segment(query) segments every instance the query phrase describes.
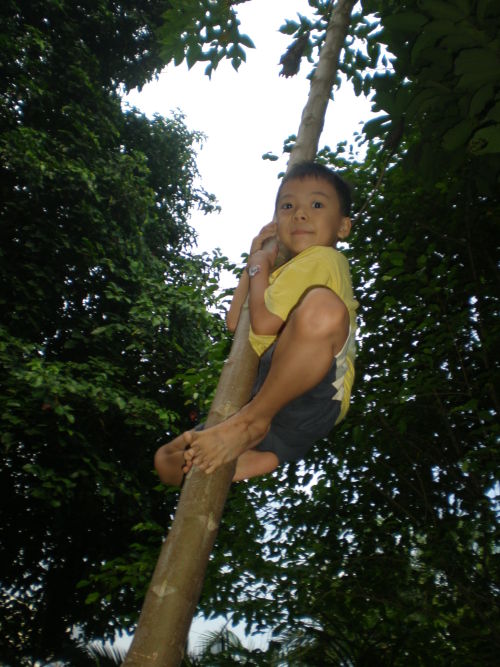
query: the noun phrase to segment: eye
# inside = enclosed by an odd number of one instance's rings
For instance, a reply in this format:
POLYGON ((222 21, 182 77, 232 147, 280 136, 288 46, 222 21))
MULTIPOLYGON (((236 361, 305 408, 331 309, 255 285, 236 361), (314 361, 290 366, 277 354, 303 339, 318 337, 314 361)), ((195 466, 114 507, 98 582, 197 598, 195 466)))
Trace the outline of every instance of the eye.
POLYGON ((292 204, 288 202, 286 202, 281 205, 281 209, 288 210, 292 208, 292 204))
POLYGON ((318 201, 314 201, 312 207, 316 209, 323 208, 323 203, 318 201))

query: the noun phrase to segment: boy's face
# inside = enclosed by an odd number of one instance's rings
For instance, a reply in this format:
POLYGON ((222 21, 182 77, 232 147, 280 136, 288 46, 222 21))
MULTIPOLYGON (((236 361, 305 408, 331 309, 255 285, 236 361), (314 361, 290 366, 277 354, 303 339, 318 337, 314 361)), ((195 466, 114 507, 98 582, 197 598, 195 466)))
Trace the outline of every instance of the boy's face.
POLYGON ((278 199, 276 212, 278 228, 278 235, 281 241, 293 256, 314 245, 327 246, 335 246, 338 239, 346 238, 350 232, 351 222, 349 217, 343 216, 338 196, 334 187, 327 181, 321 178, 311 177, 306 177, 302 179, 294 179, 287 182, 283 185, 278 199))

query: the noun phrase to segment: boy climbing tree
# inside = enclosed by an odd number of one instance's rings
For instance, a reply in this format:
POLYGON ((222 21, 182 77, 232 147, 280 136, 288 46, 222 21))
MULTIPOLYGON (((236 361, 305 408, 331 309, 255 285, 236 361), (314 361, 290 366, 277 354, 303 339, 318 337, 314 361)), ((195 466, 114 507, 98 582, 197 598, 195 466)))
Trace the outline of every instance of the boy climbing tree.
POLYGON ((275 222, 265 226, 253 241, 246 268, 235 291, 227 319, 229 330, 235 330, 243 305, 248 293, 251 325, 249 339, 251 345, 260 358, 257 378, 250 402, 228 419, 206 430, 202 428, 186 432, 158 450, 155 457, 155 465, 162 482, 179 485, 194 464, 209 475, 226 462, 237 460, 233 482, 272 472, 280 463, 302 459, 315 441, 327 435, 347 412, 354 373, 355 312, 358 304, 354 299, 347 260, 336 248, 337 241, 348 237, 351 227, 350 214, 351 196, 349 187, 338 174, 315 162, 303 162, 294 166, 284 177, 276 196, 275 222), (292 258, 273 272, 277 252, 276 244, 269 246, 264 242, 276 236, 292 258))
MULTIPOLYGON (((161 476, 166 482, 173 473, 172 483, 179 483, 194 462, 197 468, 183 489, 174 521, 159 556, 144 603, 132 645, 124 663, 128 667, 177 667, 181 662, 191 621, 201 590, 206 567, 214 541, 235 464, 234 457, 239 461, 243 453, 253 449, 251 439, 237 445, 239 453, 230 448, 221 456, 221 448, 214 447, 215 458, 205 459, 205 452, 212 449, 202 437, 213 438, 214 432, 208 427, 204 433, 189 433, 170 443, 170 449, 163 449, 164 461, 159 451, 156 457, 161 476), (234 458, 228 465, 220 465, 220 459, 228 455, 234 458), (215 469, 215 474, 206 475, 201 471, 215 469)), ((291 153, 288 168, 305 160, 312 160, 316 154, 327 106, 336 77, 340 54, 348 31, 355 0, 338 0, 332 7, 318 63, 311 81, 309 96, 303 111, 296 141, 291 153)), ((250 406, 256 407, 255 399, 245 406, 250 394, 251 380, 255 373, 255 355, 249 354, 247 336, 248 312, 241 312, 240 321, 229 357, 222 374, 207 421, 211 425, 235 413, 248 417, 250 406)), ((248 283, 270 271, 265 258, 252 256, 256 263, 249 265, 248 283)), ((352 351, 345 362, 351 369, 343 383, 344 394, 338 421, 344 413, 352 380, 352 351)), ((224 422, 223 429, 239 423, 231 417, 224 422)), ((292 319, 289 312, 282 315, 273 313, 284 322, 292 319)), ((284 329, 268 335, 279 333, 281 342, 285 340, 286 324, 284 329)), ((251 301, 254 288, 247 284, 251 301)), ((274 354, 275 367, 280 355, 274 354)), ((340 218, 349 218, 348 210, 340 218)), ((330 352, 332 364, 335 353, 330 352)), ((293 399, 287 395, 285 403, 293 399)), ((263 333, 257 328, 258 336, 263 333)))

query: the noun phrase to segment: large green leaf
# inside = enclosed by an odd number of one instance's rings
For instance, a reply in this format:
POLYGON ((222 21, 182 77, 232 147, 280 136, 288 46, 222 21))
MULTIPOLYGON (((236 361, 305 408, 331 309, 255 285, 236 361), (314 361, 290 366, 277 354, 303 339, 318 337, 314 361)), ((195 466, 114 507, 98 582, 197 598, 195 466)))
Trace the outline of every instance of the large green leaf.
POLYGON ((451 151, 463 146, 468 142, 475 125, 474 120, 466 119, 457 124, 446 132, 443 137, 443 145, 445 149, 451 151))
POLYGON ((483 86, 476 91, 471 99, 469 112, 472 117, 476 116, 481 113, 489 101, 493 98, 494 92, 494 88, 492 84, 488 84, 483 86))
POLYGON ((465 0, 451 3, 443 0, 421 0, 418 4, 419 8, 437 19, 445 19, 453 21, 458 21, 469 14, 470 8, 470 3, 465 0))
POLYGON ((458 55, 455 61, 455 71, 457 75, 479 73, 485 70, 498 80, 500 76, 500 54, 494 50, 489 48, 475 48, 473 49, 463 49, 458 55))
POLYGON ((394 31, 400 31, 404 33, 414 33, 419 31, 428 21, 428 19, 425 14, 408 11, 404 11, 399 13, 395 13, 385 18, 383 25, 394 31))
POLYGON ((469 143, 469 148, 472 153, 477 155, 481 155, 493 153, 500 153, 500 122, 478 130, 474 133, 469 143))

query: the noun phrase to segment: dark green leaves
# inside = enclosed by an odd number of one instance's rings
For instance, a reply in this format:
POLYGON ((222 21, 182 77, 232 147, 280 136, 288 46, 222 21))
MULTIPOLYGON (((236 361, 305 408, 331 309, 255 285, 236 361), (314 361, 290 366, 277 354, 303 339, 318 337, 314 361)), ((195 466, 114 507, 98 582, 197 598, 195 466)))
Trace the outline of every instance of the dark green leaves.
MULTIPOLYGON (((426 144, 433 146, 432 155, 424 146, 418 151, 412 151, 407 159, 414 162, 433 179, 434 173, 433 166, 447 162, 446 152, 460 152, 460 161, 474 160, 474 156, 497 154, 500 129, 494 110, 500 94, 500 68, 498 34, 500 19, 497 5, 464 1, 455 3, 439 2, 408 2, 399 5, 395 11, 392 5, 377 5, 383 30, 382 34, 368 38, 368 49, 375 38, 384 41, 395 58, 393 71, 388 71, 385 77, 374 76, 372 80, 376 109, 387 113, 394 119, 406 115, 409 127, 426 128, 423 138, 426 144)), ((478 183, 485 183, 477 165, 473 170, 478 183)), ((371 125, 368 129, 371 137, 375 126, 371 125)), ((491 166, 485 166, 486 170, 491 171, 491 166)), ((455 153, 455 165, 459 166, 455 153)))
MULTIPOLYGON (((192 425, 190 412, 201 408, 213 387, 213 377, 198 380, 198 401, 184 395, 181 374, 189 369, 205 368, 215 340, 223 357, 225 341, 215 285, 225 258, 192 253, 194 234, 187 221, 192 207, 214 210, 215 200, 196 184, 195 147, 201 137, 187 129, 181 117, 149 119, 135 111, 123 112, 116 91, 120 83, 141 83, 160 65, 152 35, 165 3, 152 2, 109 8, 108 3, 23 2, 2 4, 5 66, 0 106, 2 167, 0 221, 0 322, 1 443, 0 490, 5 511, 0 531, 2 659, 10 664, 65 659, 72 626, 88 636, 111 635, 135 621, 137 601, 156 556, 138 566, 145 550, 157 551, 168 515, 178 497, 161 489, 153 472, 153 451, 167 438, 192 425), (134 525, 148 525, 139 547, 134 525)), ((217 361, 213 354, 212 375, 217 375, 217 361)))
POLYGON ((208 62, 205 72, 209 75, 216 69, 220 61, 225 58, 229 59, 236 70, 246 58, 245 48, 254 48, 254 44, 248 35, 240 34, 239 25, 235 10, 228 3, 221 0, 214 2, 206 0, 191 0, 187 2, 171 2, 171 8, 164 10, 161 27, 158 32, 162 46, 162 56, 167 64, 172 59, 177 66, 185 59, 189 68, 198 62, 208 62))
POLYGON ((427 17, 423 14, 412 12, 401 11, 385 18, 384 25, 390 29, 402 33, 407 33, 414 34, 418 32, 427 21, 427 17))
MULTIPOLYGON (((288 469, 265 513, 275 529, 270 542, 277 562, 272 582, 274 614, 286 616, 280 625, 290 661, 302 659, 305 664, 338 664, 448 665, 451 658, 458 665, 495 664, 495 629, 499 621, 492 584, 498 576, 493 535, 496 523, 494 499, 498 398, 491 388, 499 382, 490 354, 497 348, 500 331, 495 320, 499 297, 495 278, 498 259, 498 195, 486 198, 474 190, 466 171, 458 177, 453 163, 432 188, 427 185, 426 173, 405 169, 396 162, 385 176, 381 190, 355 222, 349 255, 361 308, 362 325, 353 403, 345 424, 336 430, 328 442, 320 442, 303 469, 288 469), (292 484, 313 474, 315 482, 306 493, 292 484)), ((372 146, 363 164, 347 165, 341 154, 334 157, 336 167, 347 171, 361 202, 365 201, 381 162, 374 163, 372 146)))

